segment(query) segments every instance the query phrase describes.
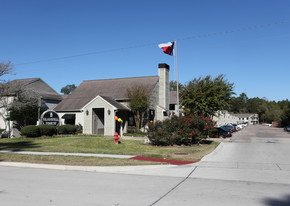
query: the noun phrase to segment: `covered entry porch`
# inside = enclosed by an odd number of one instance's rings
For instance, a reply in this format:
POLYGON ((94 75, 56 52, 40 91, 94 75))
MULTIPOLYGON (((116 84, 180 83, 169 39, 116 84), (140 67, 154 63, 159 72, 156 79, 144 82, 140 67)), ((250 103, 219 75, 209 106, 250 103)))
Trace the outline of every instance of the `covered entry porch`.
POLYGON ((129 109, 125 106, 118 102, 108 97, 98 96, 95 98, 84 107, 83 106, 84 117, 83 134, 92 134, 106 136, 113 136, 117 130, 119 134, 121 127, 124 132, 128 131, 127 130, 129 109), (123 121, 121 123, 115 120, 115 117, 117 114, 123 121))

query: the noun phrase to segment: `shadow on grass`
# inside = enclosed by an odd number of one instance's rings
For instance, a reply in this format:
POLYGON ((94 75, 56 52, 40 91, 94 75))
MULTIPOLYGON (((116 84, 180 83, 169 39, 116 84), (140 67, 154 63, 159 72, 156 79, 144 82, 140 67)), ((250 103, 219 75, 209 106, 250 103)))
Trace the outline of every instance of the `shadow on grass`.
POLYGON ((0 143, 0 151, 3 150, 3 151, 5 150, 17 152, 15 151, 23 151, 27 149, 40 147, 38 145, 29 141, 20 141, 18 142, 10 142, 0 143))
MULTIPOLYGON (((18 141, 16 142, 1 142, 0 145, 0 151, 9 151, 14 152, 23 151, 27 151, 27 149, 35 148, 39 147, 38 145, 30 141, 18 141)), ((3 158, 2 160, 0 155, 0 161, 3 161, 3 158)))
POLYGON ((271 206, 289 206, 290 204, 290 195, 289 195, 287 196, 286 196, 282 199, 277 199, 271 198, 265 199, 263 202, 266 204, 264 205, 271 206))

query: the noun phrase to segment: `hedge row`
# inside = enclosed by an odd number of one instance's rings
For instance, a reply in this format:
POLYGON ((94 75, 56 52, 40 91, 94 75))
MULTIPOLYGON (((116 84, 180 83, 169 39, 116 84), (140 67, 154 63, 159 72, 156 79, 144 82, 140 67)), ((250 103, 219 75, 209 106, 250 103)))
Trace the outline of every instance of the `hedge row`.
POLYGON ((24 127, 20 130, 21 134, 26 137, 34 137, 47 136, 51 136, 59 134, 63 135, 67 134, 71 134, 82 133, 82 126, 80 125, 64 125, 60 126, 42 125, 37 126, 33 125, 29 125, 24 127))
POLYGON ((192 115, 187 115, 189 116, 184 116, 180 117, 174 116, 170 119, 167 119, 163 121, 149 122, 148 125, 148 137, 152 145, 162 146, 175 145, 173 144, 180 145, 189 145, 197 143, 209 136, 211 136, 214 131, 215 123, 212 119, 204 117, 200 117, 192 115))

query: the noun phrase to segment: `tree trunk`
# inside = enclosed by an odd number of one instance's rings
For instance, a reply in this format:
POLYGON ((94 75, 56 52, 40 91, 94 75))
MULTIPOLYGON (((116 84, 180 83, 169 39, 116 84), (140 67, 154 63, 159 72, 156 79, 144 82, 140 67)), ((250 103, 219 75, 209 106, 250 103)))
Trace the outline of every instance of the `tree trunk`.
POLYGON ((135 114, 134 117, 135 115, 135 120, 137 131, 138 133, 140 130, 140 115, 138 111, 133 114, 135 114))
POLYGON ((141 121, 141 129, 143 126, 143 120, 145 113, 145 111, 142 111, 141 114, 140 123, 141 121))

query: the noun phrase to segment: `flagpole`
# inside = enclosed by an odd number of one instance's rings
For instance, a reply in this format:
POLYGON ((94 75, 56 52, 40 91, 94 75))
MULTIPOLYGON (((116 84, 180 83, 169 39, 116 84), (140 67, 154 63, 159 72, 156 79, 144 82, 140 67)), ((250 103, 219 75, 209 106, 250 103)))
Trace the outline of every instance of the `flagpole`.
POLYGON ((176 60, 175 58, 176 64, 176 77, 177 95, 176 94, 177 98, 177 113, 178 117, 180 116, 179 107, 179 89, 178 74, 178 68, 177 53, 177 40, 175 40, 175 54, 176 60))

